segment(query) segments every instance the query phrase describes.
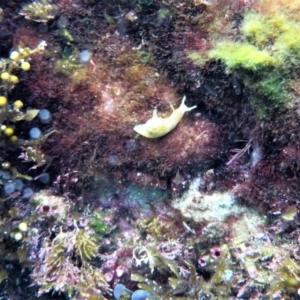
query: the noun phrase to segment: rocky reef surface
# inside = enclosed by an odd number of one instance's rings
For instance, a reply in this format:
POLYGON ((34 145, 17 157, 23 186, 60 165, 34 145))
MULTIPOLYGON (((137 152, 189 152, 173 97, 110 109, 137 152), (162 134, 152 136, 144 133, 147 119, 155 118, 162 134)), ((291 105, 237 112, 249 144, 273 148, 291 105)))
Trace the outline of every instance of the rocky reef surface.
POLYGON ((36 0, 31 2, 21 0, 0 2, 0 299, 133 299, 200 299, 298 299, 300 295, 299 209, 300 189, 300 88, 300 5, 298 0, 182 0, 128 0, 36 0))

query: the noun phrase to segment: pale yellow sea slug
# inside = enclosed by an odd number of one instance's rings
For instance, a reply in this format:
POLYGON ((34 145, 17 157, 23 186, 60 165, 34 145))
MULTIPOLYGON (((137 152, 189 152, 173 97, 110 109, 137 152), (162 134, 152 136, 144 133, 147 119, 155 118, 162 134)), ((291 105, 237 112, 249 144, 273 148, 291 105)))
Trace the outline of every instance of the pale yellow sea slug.
POLYGON ((182 118, 185 112, 190 111, 198 106, 187 107, 185 104, 186 97, 184 96, 182 100, 181 104, 176 110, 171 104, 172 113, 168 118, 162 118, 157 116, 157 111, 158 110, 154 109, 152 118, 148 120, 145 124, 140 124, 133 127, 134 131, 145 137, 150 138, 157 138, 165 135, 175 128, 182 118))

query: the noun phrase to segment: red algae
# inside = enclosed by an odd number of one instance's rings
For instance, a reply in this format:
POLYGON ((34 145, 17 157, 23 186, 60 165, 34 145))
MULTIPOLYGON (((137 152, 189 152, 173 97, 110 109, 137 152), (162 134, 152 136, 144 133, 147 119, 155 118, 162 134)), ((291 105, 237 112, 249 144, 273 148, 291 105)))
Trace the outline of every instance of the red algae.
MULTIPOLYGON (((32 87, 32 93, 37 97, 46 96, 49 100, 58 97, 63 99, 59 105, 60 109, 55 114, 54 122, 59 133, 54 139, 55 145, 48 154, 53 155, 67 155, 70 150, 73 157, 93 157, 93 168, 100 170, 108 170, 126 168, 128 173, 131 169, 156 174, 153 176, 171 175, 178 170, 187 171, 191 169, 198 168, 198 164, 207 165, 214 156, 218 157, 220 152, 219 137, 216 126, 203 117, 192 118, 193 112, 184 117, 178 128, 164 138, 153 141, 140 137, 136 138, 133 129, 135 125, 148 119, 154 108, 169 113, 171 104, 177 106, 179 98, 169 85, 167 79, 162 75, 158 75, 153 67, 142 64, 139 60, 138 51, 130 49, 131 45, 121 39, 116 34, 102 38, 101 45, 110 52, 108 56, 94 53, 91 60, 87 66, 78 66, 71 75, 71 79, 64 78, 60 69, 56 69, 45 66, 37 77, 33 76, 29 82, 32 87), (82 79, 77 83, 72 80, 76 73, 85 68, 82 79), (126 144, 130 139, 135 144, 133 150, 127 149, 126 144), (117 157, 118 163, 111 162, 111 156, 117 157), (128 68, 128 61, 132 62, 132 66, 128 68), (112 42, 114 46, 113 50, 109 48, 112 42), (119 57, 116 62, 112 57, 119 57)), ((85 171, 90 165, 85 166, 84 162, 76 167, 85 171)))

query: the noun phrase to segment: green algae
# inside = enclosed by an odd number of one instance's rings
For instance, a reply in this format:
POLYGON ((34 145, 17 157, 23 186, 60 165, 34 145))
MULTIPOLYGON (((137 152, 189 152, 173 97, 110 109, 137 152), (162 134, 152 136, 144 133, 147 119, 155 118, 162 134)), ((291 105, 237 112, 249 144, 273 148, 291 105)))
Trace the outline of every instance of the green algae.
POLYGON ((253 93, 252 101, 259 117, 263 118, 270 114, 275 109, 285 109, 289 107, 289 91, 288 87, 293 78, 291 74, 292 68, 299 66, 300 62, 300 23, 290 19, 288 15, 281 13, 277 13, 272 15, 266 14, 266 15, 255 12, 245 12, 243 23, 240 28, 241 35, 239 41, 234 41, 229 39, 216 42, 215 47, 209 53, 209 58, 223 61, 228 73, 233 73, 242 78, 253 93))
POLYGON ((99 213, 94 213, 91 219, 91 225, 93 229, 94 229, 96 233, 100 235, 104 235, 106 233, 107 229, 107 225, 103 222, 102 217, 99 213))
POLYGON ((244 69, 248 70, 257 71, 263 68, 275 66, 275 59, 265 50, 260 50, 256 47, 250 44, 246 43, 233 42, 229 41, 225 41, 217 44, 216 49, 211 51, 209 55, 212 58, 219 59, 223 61, 229 70, 238 69, 244 69))

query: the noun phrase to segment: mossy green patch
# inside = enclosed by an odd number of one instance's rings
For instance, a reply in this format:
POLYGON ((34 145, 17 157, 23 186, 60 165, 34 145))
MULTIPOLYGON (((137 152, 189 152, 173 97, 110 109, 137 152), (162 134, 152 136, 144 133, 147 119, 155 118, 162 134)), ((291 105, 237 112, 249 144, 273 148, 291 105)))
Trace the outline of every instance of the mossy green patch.
POLYGON ((289 82, 294 79, 292 74, 293 69, 300 66, 300 23, 290 18, 289 15, 280 12, 273 14, 261 14, 253 11, 245 13, 244 19, 240 29, 242 35, 240 41, 236 42, 229 39, 217 42, 215 48, 209 52, 209 57, 223 62, 228 72, 234 72, 240 77, 245 80, 246 85, 251 89, 255 100, 253 102, 259 116, 265 116, 275 108, 275 109, 288 107, 288 90, 289 82))
POLYGON ((256 13, 246 13, 243 24, 242 23, 241 31, 248 41, 254 45, 260 48, 265 48, 268 44, 272 43, 282 34, 289 31, 290 22, 288 21, 286 16, 281 14, 277 14, 272 16, 266 16, 256 13))
POLYGON ((267 50, 260 50, 256 47, 248 43, 244 43, 240 42, 239 43, 228 41, 224 41, 217 44, 215 49, 210 52, 209 55, 210 58, 218 59, 223 61, 229 70, 236 69, 244 69, 256 71, 267 67, 271 67, 275 65, 275 59, 269 54, 267 50))
POLYGON ((275 43, 273 47, 274 55, 279 61, 283 61, 286 67, 295 66, 299 66, 300 64, 300 25, 298 24, 291 24, 291 28, 286 32, 280 35, 275 43))
POLYGON ((259 49, 269 49, 270 54, 276 61, 276 66, 283 65, 287 67, 291 64, 299 64, 300 52, 300 24, 294 20, 290 20, 287 15, 280 13, 272 15, 263 15, 251 12, 246 14, 241 29, 241 31, 245 39, 259 49))
POLYGON ((253 88, 261 95, 265 97, 275 104, 282 104, 284 103, 287 96, 287 93, 285 89, 285 81, 281 76, 279 73, 274 72, 269 75, 267 75, 256 82, 253 82, 253 88))
POLYGON ((105 224, 102 220, 102 218, 100 214, 96 213, 93 216, 91 223, 92 228, 93 227, 97 234, 102 235, 104 235, 105 234, 107 230, 107 226, 105 224))
POLYGON ((187 55, 189 59, 193 61, 196 65, 200 66, 204 66, 208 59, 209 58, 202 56, 204 55, 200 55, 202 54, 197 52, 192 52, 187 55))
POLYGON ((262 80, 253 81, 249 84, 250 88, 255 92, 255 96, 252 102, 257 114, 259 118, 264 118, 268 116, 273 109, 279 109, 287 106, 288 93, 285 86, 285 83, 280 76, 265 76, 267 77, 260 79, 262 80))
POLYGON ((151 63, 149 62, 153 61, 153 58, 151 54, 144 51, 142 51, 138 53, 139 61, 144 64, 151 63))

